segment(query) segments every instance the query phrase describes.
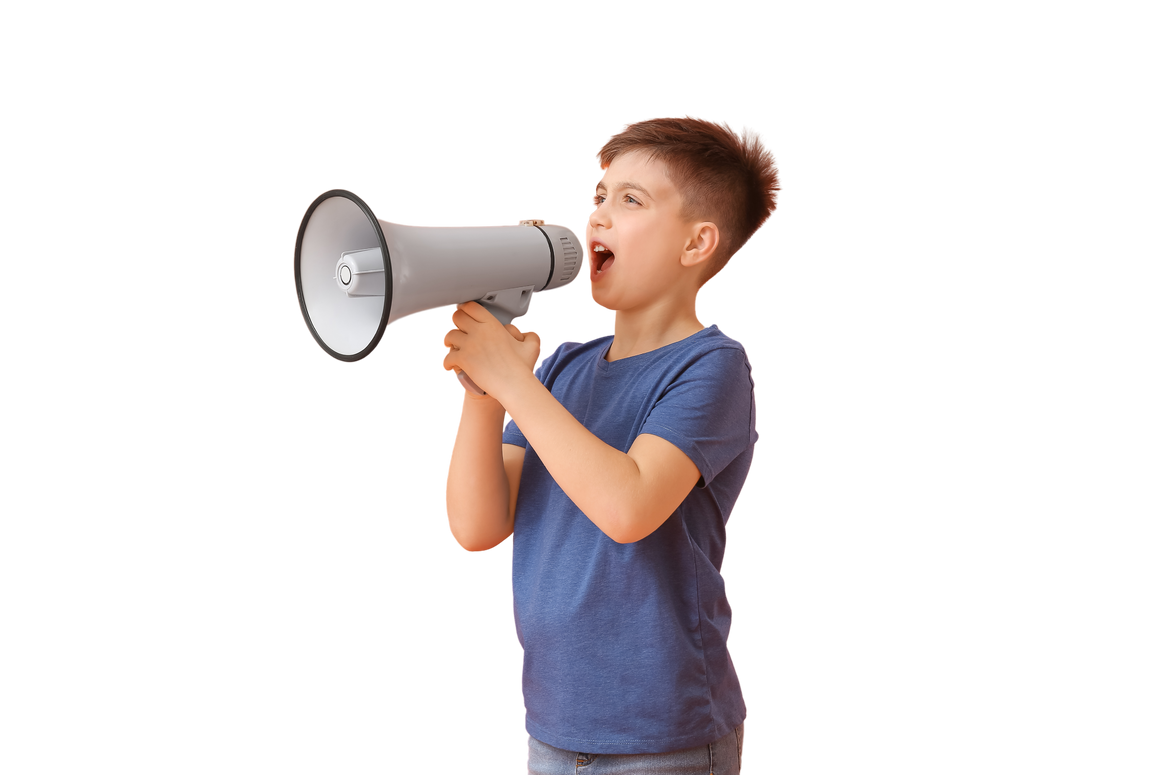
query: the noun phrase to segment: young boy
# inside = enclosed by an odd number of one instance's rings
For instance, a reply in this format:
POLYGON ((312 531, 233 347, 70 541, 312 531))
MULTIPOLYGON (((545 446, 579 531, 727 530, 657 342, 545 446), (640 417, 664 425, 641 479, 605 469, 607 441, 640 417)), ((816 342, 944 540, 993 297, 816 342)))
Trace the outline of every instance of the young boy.
POLYGON ((487 395, 466 394, 449 472, 447 499, 450 528, 459 543, 470 551, 489 549, 513 534, 513 583, 518 636, 525 651, 523 677, 531 773, 574 772, 593 762, 593 772, 738 772, 745 706, 726 644, 731 618, 721 575, 726 523, 749 469, 756 437, 751 368, 741 345, 695 317, 696 293, 758 229, 775 207, 778 175, 771 157, 754 138, 738 137, 725 126, 688 118, 652 120, 630 125, 601 149, 602 176, 587 230, 593 299, 616 312, 615 334, 585 344, 565 343, 533 370, 541 346, 537 336, 500 323, 475 302, 458 306, 444 368, 466 371, 487 395), (513 421, 502 431, 506 409, 513 421))

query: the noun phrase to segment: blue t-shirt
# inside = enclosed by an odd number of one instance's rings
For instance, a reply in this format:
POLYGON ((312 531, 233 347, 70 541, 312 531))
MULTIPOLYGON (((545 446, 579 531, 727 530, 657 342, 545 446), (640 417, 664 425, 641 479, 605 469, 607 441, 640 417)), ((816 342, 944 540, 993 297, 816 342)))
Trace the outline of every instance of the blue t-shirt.
POLYGON ((742 346, 711 326, 685 339, 650 352, 611 362, 604 359, 613 337, 562 345, 537 369, 537 377, 584 426, 609 445, 626 452, 640 433, 652 434, 675 444, 696 464, 702 478, 677 509, 652 535, 631 544, 618 544, 601 532, 562 491, 513 422, 505 430, 502 442, 526 447, 513 532, 513 580, 516 627, 524 652, 523 682, 528 733, 557 748, 594 753, 658 753, 711 743, 742 722, 746 714, 739 683, 726 646, 731 617, 720 572, 725 544, 725 525, 748 472, 757 438, 750 366, 742 346))

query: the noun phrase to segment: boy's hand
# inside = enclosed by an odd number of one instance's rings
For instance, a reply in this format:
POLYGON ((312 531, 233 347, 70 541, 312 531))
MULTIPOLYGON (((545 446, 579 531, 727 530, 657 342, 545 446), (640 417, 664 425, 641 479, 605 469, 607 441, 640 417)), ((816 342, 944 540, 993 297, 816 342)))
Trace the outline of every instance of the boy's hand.
POLYGON ((457 328, 448 332, 443 343, 452 349, 444 360, 444 369, 466 372, 480 388, 503 404, 502 396, 508 386, 521 377, 532 373, 539 355, 540 341, 538 336, 531 332, 523 333, 514 325, 502 326, 490 312, 476 301, 458 305, 452 319, 457 328))

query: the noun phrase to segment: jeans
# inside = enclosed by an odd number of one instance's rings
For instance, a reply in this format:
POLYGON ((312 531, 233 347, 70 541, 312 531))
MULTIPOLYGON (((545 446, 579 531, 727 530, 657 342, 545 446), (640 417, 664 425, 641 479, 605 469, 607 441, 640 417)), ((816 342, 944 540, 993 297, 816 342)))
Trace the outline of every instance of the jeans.
POLYGON ((743 724, 709 745, 658 754, 590 754, 566 751, 548 745, 530 736, 528 768, 529 775, 739 775, 743 741, 743 724))

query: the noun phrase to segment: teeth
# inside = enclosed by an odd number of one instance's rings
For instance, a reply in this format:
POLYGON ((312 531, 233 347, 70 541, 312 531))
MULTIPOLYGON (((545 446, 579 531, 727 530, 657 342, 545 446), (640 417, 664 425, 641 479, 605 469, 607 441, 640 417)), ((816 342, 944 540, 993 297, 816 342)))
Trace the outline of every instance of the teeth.
POLYGON ((601 245, 598 245, 594 247, 594 251, 597 252, 602 252, 607 251, 605 247, 601 245))

